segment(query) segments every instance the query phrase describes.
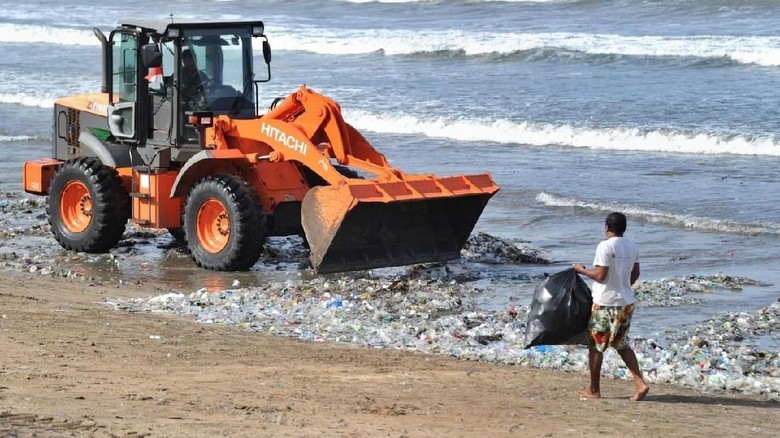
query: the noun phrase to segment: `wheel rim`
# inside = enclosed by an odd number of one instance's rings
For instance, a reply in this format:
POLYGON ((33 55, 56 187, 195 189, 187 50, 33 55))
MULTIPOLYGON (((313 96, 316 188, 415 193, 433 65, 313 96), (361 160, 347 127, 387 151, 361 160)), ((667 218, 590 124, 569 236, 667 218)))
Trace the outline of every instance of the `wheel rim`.
POLYGON ((205 201, 198 210, 196 218, 196 227, 198 240, 204 249, 211 253, 217 253, 224 249, 227 245, 230 237, 230 221, 227 210, 223 204, 217 200, 212 198, 205 201))
POLYGON ((87 229, 91 222, 93 215, 93 205, 89 190, 82 182, 76 181, 71 181, 65 187, 62 192, 60 199, 60 216, 64 225, 70 232, 79 233, 87 229))

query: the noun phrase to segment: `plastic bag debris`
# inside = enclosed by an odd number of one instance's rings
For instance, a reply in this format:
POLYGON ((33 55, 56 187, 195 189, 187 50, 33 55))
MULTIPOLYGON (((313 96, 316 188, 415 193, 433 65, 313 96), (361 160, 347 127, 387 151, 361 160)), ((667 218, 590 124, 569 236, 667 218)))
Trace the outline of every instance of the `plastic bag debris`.
MULTIPOLYGON (((389 276, 375 275, 368 277, 345 276, 338 278, 319 277, 307 280, 289 280, 282 282, 265 282, 258 286, 212 293, 204 289, 186 295, 173 293, 153 297, 105 300, 106 304, 127 312, 168 313, 190 318, 205 324, 221 324, 258 332, 287 336, 309 342, 350 343, 360 347, 395 349, 481 361, 581 373, 588 372, 588 350, 576 345, 542 346, 524 349, 528 305, 512 303, 499 310, 484 311, 479 301, 485 290, 443 280, 411 278, 409 274, 389 276)), ((779 301, 754 311, 722 314, 681 329, 671 327, 658 339, 632 335, 632 346, 648 382, 693 387, 703 391, 717 390, 734 391, 744 394, 761 394, 780 402, 780 305, 779 301)), ((604 354, 603 375, 624 379, 632 378, 619 355, 611 348, 604 354)), ((671 279, 653 283, 652 296, 667 294, 671 284, 682 284, 682 279, 671 279)), ((713 277, 706 277, 707 281, 720 282, 713 277)))
POLYGON ((542 256, 541 250, 515 242, 481 232, 470 236, 461 251, 461 256, 467 260, 484 263, 513 263, 520 264, 524 263, 541 264, 547 264, 551 262, 542 256))
POLYGON ((591 290, 581 277, 572 268, 550 275, 540 284, 535 289, 526 324, 525 349, 538 345, 549 345, 582 344, 586 339, 586 332, 592 304, 591 290))

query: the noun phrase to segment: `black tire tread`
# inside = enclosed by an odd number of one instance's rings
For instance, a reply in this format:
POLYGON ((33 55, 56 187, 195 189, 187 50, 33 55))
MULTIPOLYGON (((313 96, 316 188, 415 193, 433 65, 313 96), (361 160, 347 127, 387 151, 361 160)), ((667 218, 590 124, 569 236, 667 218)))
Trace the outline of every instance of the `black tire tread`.
POLYGON ((104 253, 115 247, 121 239, 130 215, 130 202, 129 197, 116 170, 101 163, 98 159, 91 157, 81 157, 66 162, 59 167, 52 179, 51 191, 47 204, 47 217, 55 238, 64 248, 74 251, 92 253, 104 253), (60 191, 67 182, 78 178, 89 188, 92 195, 93 214, 92 221, 86 230, 75 235, 65 227, 59 215, 59 208, 53 208, 54 205, 59 206, 60 191))
POLYGON ((262 211, 262 205, 254 188, 238 177, 228 174, 215 174, 204 178, 194 185, 186 201, 184 223, 186 239, 194 260, 198 266, 208 269, 222 271, 238 271, 250 269, 257 261, 262 253, 267 231, 266 218, 262 211), (212 254, 202 249, 194 231, 195 217, 197 197, 204 192, 225 196, 219 200, 228 203, 227 207, 235 213, 235 217, 231 217, 231 236, 226 249, 217 254, 212 254))

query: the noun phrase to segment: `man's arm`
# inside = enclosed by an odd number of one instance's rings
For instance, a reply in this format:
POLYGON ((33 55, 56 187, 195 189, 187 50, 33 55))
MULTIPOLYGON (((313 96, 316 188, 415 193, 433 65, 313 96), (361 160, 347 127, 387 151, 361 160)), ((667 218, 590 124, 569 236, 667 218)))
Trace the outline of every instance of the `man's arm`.
MULTIPOLYGON (((586 269, 584 265, 577 263, 573 265, 575 271, 579 274, 584 275, 589 278, 602 284, 607 277, 609 266, 596 266, 591 269, 586 269)), ((637 279, 638 277, 638 264, 635 264, 635 269, 637 272, 637 279)), ((632 270, 632 279, 634 274, 632 270)))
POLYGON ((630 284, 633 285, 638 279, 640 275, 640 266, 639 262, 636 262, 633 266, 630 277, 630 284))

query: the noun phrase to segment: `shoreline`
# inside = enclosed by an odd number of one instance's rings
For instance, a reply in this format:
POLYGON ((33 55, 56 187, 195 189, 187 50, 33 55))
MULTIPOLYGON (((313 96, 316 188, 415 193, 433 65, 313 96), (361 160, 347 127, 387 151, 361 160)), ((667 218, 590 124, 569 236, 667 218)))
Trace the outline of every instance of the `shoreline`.
MULTIPOLYGON (((556 346, 523 350, 523 339, 528 302, 509 296, 508 301, 486 306, 484 298, 502 287, 533 289, 540 273, 562 268, 548 260, 544 251, 480 232, 471 236, 463 254, 463 262, 446 265, 392 268, 339 275, 318 276, 308 273, 305 248, 296 239, 282 238, 269 243, 259 264, 263 270, 244 273, 217 273, 194 268, 187 254, 165 234, 130 228, 117 249, 102 255, 70 253, 35 244, 42 239, 52 243, 47 224, 41 220, 42 203, 24 200, 2 204, 9 213, 25 217, 20 226, 0 236, 14 251, 0 254, 0 267, 52 279, 77 279, 88 284, 115 284, 120 290, 153 283, 163 271, 142 259, 152 251, 180 275, 201 276, 210 283, 196 292, 173 287, 167 277, 145 297, 116 296, 112 305, 136 312, 168 312, 211 324, 230 325, 256 332, 270 333, 306 341, 350 343, 374 349, 398 349, 504 364, 584 372, 587 361, 584 347, 556 346), (136 275, 128 275, 127 266, 138 263, 136 275), (493 266, 494 271, 482 272, 484 266, 493 266)), ((667 309, 675 308, 678 315, 719 289, 733 292, 768 286, 750 279, 719 274, 638 282, 637 295, 642 309, 632 334, 634 348, 651 383, 670 383, 705 390, 730 390, 780 399, 780 356, 774 347, 780 343, 780 303, 762 303, 742 313, 718 310, 716 315, 671 330, 669 325, 656 331, 640 318, 670 317, 667 309)), ((621 362, 607 354, 603 373, 613 378, 626 379, 628 374, 621 362)))

